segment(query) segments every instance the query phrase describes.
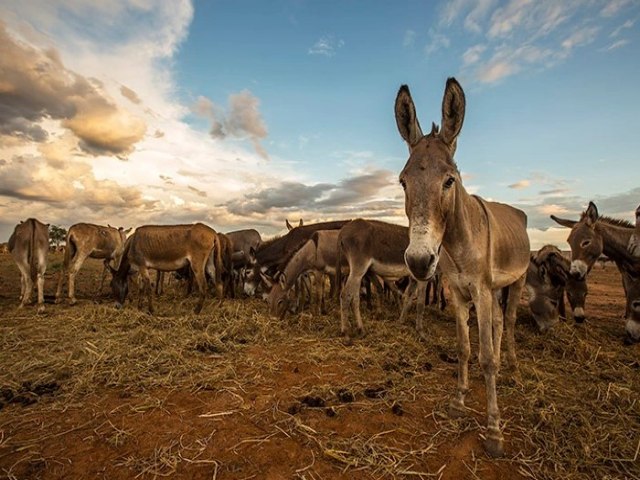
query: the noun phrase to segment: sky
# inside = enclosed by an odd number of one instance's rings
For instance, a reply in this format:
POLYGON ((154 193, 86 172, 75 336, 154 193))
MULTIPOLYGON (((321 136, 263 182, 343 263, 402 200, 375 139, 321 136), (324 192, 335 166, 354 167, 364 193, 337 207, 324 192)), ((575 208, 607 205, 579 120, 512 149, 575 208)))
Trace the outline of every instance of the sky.
POLYGON ((632 220, 640 198, 640 0, 582 0, 314 1, 62 0, 44 2, 0 1, 0 241, 6 241, 18 221, 31 217, 66 228, 78 221, 123 226, 204 222, 223 232, 254 227, 267 236, 283 232, 285 221, 316 221, 365 217, 407 225, 399 176, 409 153, 397 130, 393 106, 400 84, 409 84, 422 127, 439 122, 445 79, 454 75, 465 89, 467 110, 455 157, 468 191, 488 199, 510 203, 527 212, 532 249, 551 242, 566 250, 567 230, 554 226, 549 214, 575 219, 592 199, 602 214, 632 220))

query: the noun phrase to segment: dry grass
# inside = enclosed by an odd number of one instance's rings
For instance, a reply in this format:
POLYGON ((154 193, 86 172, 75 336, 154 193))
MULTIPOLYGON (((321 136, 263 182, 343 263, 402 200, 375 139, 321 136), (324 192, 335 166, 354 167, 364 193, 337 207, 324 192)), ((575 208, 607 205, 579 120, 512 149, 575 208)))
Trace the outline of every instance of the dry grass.
MULTIPOLYGON (((228 301, 220 308, 210 300, 201 316, 190 313, 195 301, 170 290, 158 303, 157 316, 149 316, 130 306, 119 312, 108 303, 96 304, 86 301, 75 307, 47 305, 47 313, 39 316, 32 309, 16 310, 12 300, 0 297, 0 386, 5 410, 0 412, 0 460, 5 476, 16 478, 32 472, 45 472, 66 460, 43 456, 37 445, 88 427, 92 435, 113 449, 124 448, 136 440, 131 428, 103 416, 94 416, 87 424, 47 431, 33 427, 37 415, 61 415, 73 408, 91 408, 92 397, 113 390, 124 399, 135 398, 136 402, 123 402, 131 415, 165 411, 165 400, 173 392, 225 394, 237 400, 233 408, 202 413, 199 417, 218 424, 240 418, 260 428, 254 434, 236 438, 224 451, 249 455, 274 441, 294 441, 308 453, 295 470, 295 478, 322 479, 321 461, 339 474, 372 478, 442 478, 448 464, 455 460, 457 445, 469 436, 476 438, 483 430, 485 406, 482 377, 476 357, 472 357, 470 417, 451 421, 445 415, 448 399, 455 387, 455 337, 452 316, 428 309, 428 340, 419 340, 410 325, 397 326, 397 312, 366 313, 367 336, 348 347, 339 339, 337 312, 317 318, 305 313, 281 322, 266 316, 266 306, 257 301, 228 301), (309 370, 304 382, 282 385, 274 382, 298 364, 309 370), (398 419, 388 428, 373 432, 366 426, 368 419, 398 419), (271 399, 253 409, 247 393, 260 391, 271 399), (331 416, 346 422, 338 428, 331 421, 331 416), (350 428, 359 421, 363 428, 350 428)), ((523 309, 517 334, 520 374, 516 380, 501 376, 499 394, 508 451, 507 458, 495 462, 476 449, 462 459, 466 478, 480 478, 497 465, 525 477, 540 479, 640 478, 640 359, 637 346, 625 347, 620 340, 621 324, 593 319, 586 326, 559 324, 549 336, 535 334, 523 309)), ((234 478, 234 471, 214 449, 219 434, 214 427, 206 434, 177 432, 173 438, 159 441, 151 455, 127 454, 112 465, 142 479, 170 476, 192 465, 208 469, 209 478, 234 478)), ((477 352, 477 336, 473 335, 472 352, 477 352)))

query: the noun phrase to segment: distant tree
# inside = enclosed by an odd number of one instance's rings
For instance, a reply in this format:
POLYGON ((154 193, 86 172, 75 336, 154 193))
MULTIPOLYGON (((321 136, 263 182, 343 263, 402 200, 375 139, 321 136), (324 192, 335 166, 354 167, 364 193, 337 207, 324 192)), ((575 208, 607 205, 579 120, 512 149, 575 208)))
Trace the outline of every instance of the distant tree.
POLYGON ((61 243, 65 241, 67 233, 67 231, 65 228, 54 225, 51 225, 49 229, 49 236, 50 244, 54 245, 55 247, 59 247, 61 243))

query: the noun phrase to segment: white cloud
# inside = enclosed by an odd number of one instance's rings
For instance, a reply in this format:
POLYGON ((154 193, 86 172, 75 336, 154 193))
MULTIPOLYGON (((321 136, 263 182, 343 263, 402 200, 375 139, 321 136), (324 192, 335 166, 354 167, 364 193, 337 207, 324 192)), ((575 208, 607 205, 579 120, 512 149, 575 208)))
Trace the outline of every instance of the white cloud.
POLYGON ((331 57, 335 55, 337 50, 344 46, 344 41, 340 39, 336 39, 333 35, 328 35, 322 37, 315 42, 308 50, 308 55, 320 55, 328 57, 331 57))
MULTIPOLYGON (((438 27, 428 32, 431 38, 428 54, 445 47, 443 39, 449 40, 449 29, 459 29, 460 24, 473 35, 462 36, 456 33, 456 39, 474 41, 466 49, 461 58, 462 75, 484 84, 493 84, 520 73, 551 68, 568 59, 579 49, 595 42, 601 36, 606 24, 602 16, 619 17, 638 4, 628 0, 568 0, 560 2, 553 0, 508 0, 501 2, 490 0, 453 0, 446 3, 440 11, 438 27)), ((627 20, 611 33, 612 38, 634 25, 635 20, 627 20)), ((609 44, 610 49, 620 48, 625 42, 609 44)))
POLYGON ((508 185, 508 188, 513 189, 524 189, 529 187, 531 183, 529 179, 524 179, 519 181, 512 184, 508 185))
POLYGON ((486 49, 485 45, 480 44, 469 48, 464 52, 463 57, 463 66, 471 65, 477 63, 480 59, 482 54, 486 49))
POLYGON ((429 42, 425 47, 425 53, 428 55, 440 50, 447 49, 450 45, 450 39, 445 35, 437 32, 432 29, 429 29, 428 34, 429 38, 429 42))
POLYGON ((632 28, 635 24, 635 20, 626 20, 626 21, 615 29, 610 35, 611 38, 618 36, 623 30, 628 29, 632 28))
POLYGON ((403 40, 403 46, 406 47, 413 46, 415 42, 416 34, 417 33, 413 30, 410 29, 406 31, 405 32, 403 40))
POLYGON ((611 51, 622 47, 625 46, 630 43, 629 40, 625 39, 621 39, 614 42, 608 46, 600 50, 607 51, 611 51))
POLYGON ((625 7, 630 4, 631 4, 631 0, 608 0, 605 5, 600 12, 602 16, 606 17, 610 17, 614 16, 625 7))

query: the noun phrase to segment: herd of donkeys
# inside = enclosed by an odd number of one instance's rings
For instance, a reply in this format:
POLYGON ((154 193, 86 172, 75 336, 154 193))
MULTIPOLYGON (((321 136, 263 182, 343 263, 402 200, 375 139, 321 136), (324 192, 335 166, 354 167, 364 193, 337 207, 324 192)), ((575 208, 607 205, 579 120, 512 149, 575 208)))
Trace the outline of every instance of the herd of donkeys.
MULTIPOLYGON (((341 333, 349 338, 364 332, 359 303, 364 291, 375 290, 401 300, 401 318, 406 318, 411 305, 417 305, 417 331, 423 336, 423 307, 431 301, 452 305, 456 318, 456 334, 458 342, 458 384, 449 406, 450 416, 465 415, 470 350, 468 317, 472 305, 475 309, 479 333, 479 360, 484 373, 487 395, 487 430, 483 441, 488 454, 499 457, 504 452, 496 389, 496 376, 500 367, 501 341, 504 329, 508 367, 517 368, 514 333, 516 313, 523 289, 527 288, 530 311, 542 333, 566 316, 564 299, 566 292, 575 322, 584 322, 588 272, 603 255, 615 262, 622 275, 625 298, 625 328, 628 339, 640 342, 640 205, 636 211, 636 223, 601 216, 592 202, 577 221, 552 217, 556 223, 569 228, 570 260, 557 247, 548 245, 531 254, 526 228, 526 215, 516 208, 466 193, 454 156, 463 122, 466 102, 462 87, 454 78, 448 78, 443 96, 441 126, 432 125, 429 134, 423 134, 408 86, 401 87, 395 100, 395 116, 398 129, 409 150, 409 159, 398 177, 404 190, 408 227, 372 220, 360 219, 291 226, 285 235, 264 241, 254 228, 221 234, 203 223, 188 225, 145 225, 131 233, 121 228, 81 223, 69 227, 55 301, 61 301, 64 283, 68 282, 68 302, 75 303, 75 277, 87 257, 105 260, 100 291, 108 271, 112 272, 111 287, 117 306, 125 304, 131 278, 136 277, 140 290, 138 307, 147 299, 149 312, 153 313, 153 272, 157 291, 163 284, 163 272, 172 272, 196 285, 200 297, 194 311, 201 312, 210 284, 220 300, 242 289, 250 297, 263 292, 272 314, 280 318, 312 296, 315 310, 325 310, 325 299, 335 293, 340 299, 341 333), (331 294, 324 295, 328 276, 331 294), (443 283, 448 294, 445 301, 443 283)), ((7 245, 21 272, 21 307, 31 301, 33 286, 37 283, 39 311, 44 308, 43 286, 49 248, 48 225, 32 218, 17 225, 7 245)))

